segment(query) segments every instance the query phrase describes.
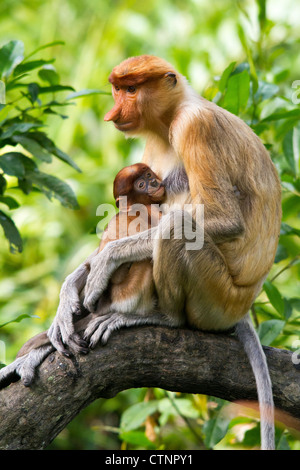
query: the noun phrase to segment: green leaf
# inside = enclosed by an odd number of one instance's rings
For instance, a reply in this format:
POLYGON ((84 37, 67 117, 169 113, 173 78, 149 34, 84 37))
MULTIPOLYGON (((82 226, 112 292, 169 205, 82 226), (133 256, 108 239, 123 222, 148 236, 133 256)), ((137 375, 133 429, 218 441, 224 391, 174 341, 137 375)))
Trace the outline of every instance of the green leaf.
POLYGON ((148 449, 155 450, 156 448, 155 444, 150 441, 145 435, 144 432, 138 431, 131 431, 127 432, 123 432, 119 435, 120 439, 127 443, 135 446, 142 447, 148 449))
POLYGON ((6 86, 6 90, 7 92, 15 88, 22 87, 28 86, 27 85, 23 83, 19 83, 19 81, 23 79, 23 78, 28 76, 30 74, 26 73, 21 75, 20 75, 16 77, 13 79, 9 80, 9 81, 6 86))
POLYGON ((22 74, 26 73, 37 68, 39 68, 46 64, 54 63, 55 59, 47 60, 40 59, 42 60, 37 60, 33 61, 25 62, 20 63, 15 69, 13 74, 15 77, 22 74))
POLYGON ((271 304, 277 311, 281 316, 284 316, 284 300, 281 294, 274 284, 273 284, 269 281, 265 281, 264 285, 263 287, 271 304))
POLYGON ((250 80, 249 73, 245 70, 238 74, 234 74, 229 78, 227 88, 222 106, 226 109, 234 114, 238 115, 240 111, 246 107, 248 101, 250 90, 250 80))
POLYGON ((38 84, 36 83, 30 83, 28 86, 29 98, 32 104, 33 104, 38 100, 38 96, 40 92, 40 88, 38 84))
POLYGON ((281 332, 285 325, 285 321, 281 320, 273 319, 274 320, 269 320, 264 322, 260 324, 258 329, 258 333, 260 340, 263 345, 268 346, 276 339, 281 332))
POLYGON ((283 150, 286 160, 294 175, 296 175, 296 161, 298 161, 299 157, 298 133, 296 128, 292 128, 294 129, 289 130, 287 134, 285 136, 283 140, 283 150))
POLYGON ((76 164, 67 154, 56 147, 55 147, 52 153, 58 158, 71 166, 79 172, 81 173, 81 170, 76 164))
POLYGON ((79 207, 76 197, 72 189, 68 184, 54 176, 44 173, 37 171, 28 171, 25 176, 35 185, 50 199, 51 201, 53 197, 60 201, 63 206, 74 209, 78 209, 79 207))
POLYGON ((17 228, 11 218, 7 216, 4 212, 0 211, 0 224, 2 227, 4 231, 5 237, 8 239, 11 253, 21 252, 22 250, 22 240, 19 232, 17 228))
POLYGON ((0 195, 3 195, 7 186, 7 184, 6 180, 2 174, 0 174, 0 195))
POLYGON ((152 401, 137 403, 129 407, 122 415, 120 425, 121 429, 125 431, 130 431, 139 428, 143 424, 147 417, 157 411, 158 407, 158 400, 150 400, 152 401))
POLYGON ((33 139, 30 138, 30 133, 26 135, 19 135, 13 136, 13 141, 20 144, 28 151, 33 155, 43 161, 49 163, 53 160, 50 154, 37 142, 33 139))
POLYGON ((284 222, 282 222, 281 225, 280 235, 298 235, 296 236, 300 237, 300 229, 294 228, 296 227, 291 227, 291 226, 284 222))
POLYGON ((59 82, 59 76, 56 71, 54 67, 50 65, 45 65, 38 73, 39 77, 44 81, 48 82, 51 85, 57 85, 59 82))
POLYGON ((254 100, 257 102, 259 101, 263 101, 271 98, 277 94, 279 90, 278 86, 272 83, 268 83, 264 81, 259 80, 258 83, 258 89, 254 96, 254 100))
POLYGON ((257 0, 257 3, 259 8, 259 12, 258 16, 261 30, 263 31, 264 29, 267 18, 266 15, 266 0, 257 0))
POLYGON ((260 426, 258 425, 253 428, 246 431, 244 437, 243 442, 242 442, 245 447, 252 448, 256 446, 259 446, 260 442, 260 426))
POLYGON ((236 65, 236 61, 232 62, 229 65, 223 72, 219 82, 219 90, 223 93, 225 90, 229 77, 234 69, 235 65, 236 65))
POLYGON ((290 299, 284 298, 284 306, 285 304, 284 315, 286 320, 289 320, 293 312, 293 304, 294 303, 290 302, 290 299))
POLYGON ((12 320, 9 321, 2 324, 0 324, 0 328, 1 328, 11 323, 17 322, 18 323, 22 321, 23 319, 32 318, 39 318, 36 315, 22 314, 12 320))
POLYGON ((269 115, 263 119, 262 120, 261 122, 276 121, 276 120, 287 119, 300 119, 300 109, 294 109, 290 110, 284 110, 278 111, 269 115))
POLYGON ((50 85, 52 86, 44 87, 39 87, 39 92, 40 94, 45 93, 52 93, 69 90, 70 91, 74 91, 74 88, 70 86, 60 85, 50 85))
POLYGON ((257 91, 258 87, 258 79, 251 50, 248 43, 248 36, 244 31, 241 24, 238 24, 238 34, 243 47, 246 53, 249 65, 252 82, 253 91, 254 93, 257 91))
POLYGON ((283 245, 279 244, 278 245, 277 250, 275 258, 274 263, 278 263, 283 260, 287 258, 288 258, 289 255, 287 249, 283 245))
POLYGON ((1 155, 0 156, 0 167, 3 171, 5 173, 8 175, 12 176, 21 177, 25 175, 25 169, 20 157, 21 154, 17 152, 8 152, 8 153, 1 155))
POLYGON ((20 134, 28 132, 30 129, 43 127, 45 125, 44 124, 36 122, 17 122, 19 123, 14 123, 10 126, 7 129, 7 130, 2 133, 1 138, 2 140, 10 138, 15 134, 20 134))
POLYGON ((278 442, 276 446, 276 450, 291 450, 289 443, 287 439, 287 437, 284 433, 284 430, 283 430, 278 442))
POLYGON ((13 197, 9 196, 0 196, 0 203, 2 203, 9 207, 9 209, 15 209, 19 207, 20 207, 20 205, 13 197))
POLYGON ((81 97, 89 95, 99 94, 110 95, 112 93, 101 90, 95 89, 85 89, 87 90, 83 90, 69 94, 66 98, 66 100, 70 100, 81 97))
POLYGON ((199 415, 198 412, 189 399, 179 398, 181 399, 171 398, 164 398, 159 401, 159 405, 158 410, 160 411, 161 415, 159 420, 161 425, 165 425, 170 416, 175 416, 179 414, 188 418, 192 418, 196 419, 199 415))
POLYGON ((292 308, 296 309, 296 310, 300 311, 300 296, 299 298, 295 297, 297 298, 290 298, 289 301, 292 306, 292 308))
POLYGON ((213 449, 217 443, 221 441, 225 436, 227 432, 229 424, 229 419, 224 417, 219 413, 217 417, 211 419, 205 422, 203 426, 203 431, 205 435, 205 439, 204 441, 207 448, 213 449))
POLYGON ((80 168, 79 168, 73 160, 65 153, 56 147, 53 141, 47 137, 45 133, 41 132, 30 132, 30 138, 34 139, 37 143, 45 149, 51 154, 55 155, 58 158, 71 166, 79 172, 81 172, 80 168))
POLYGON ((32 52, 27 56, 25 58, 26 60, 34 55, 38 52, 44 49, 58 45, 64 45, 65 43, 64 41, 58 40, 59 41, 55 41, 51 42, 39 47, 32 52))
POLYGON ((23 60, 24 54, 24 45, 22 41, 15 40, 9 42, 3 46, 0 50, 0 77, 7 79, 13 71, 16 66, 23 60))
POLYGON ((6 101, 6 97, 5 84, 1 79, 0 81, 0 103, 1 105, 5 105, 6 101))
POLYGON ((55 111, 51 108, 45 108, 43 112, 45 113, 43 114, 51 114, 59 116, 63 119, 68 119, 68 116, 57 112, 58 111, 55 111))
POLYGON ((28 195, 33 190, 32 183, 31 181, 26 178, 18 178, 18 187, 24 194, 28 195))

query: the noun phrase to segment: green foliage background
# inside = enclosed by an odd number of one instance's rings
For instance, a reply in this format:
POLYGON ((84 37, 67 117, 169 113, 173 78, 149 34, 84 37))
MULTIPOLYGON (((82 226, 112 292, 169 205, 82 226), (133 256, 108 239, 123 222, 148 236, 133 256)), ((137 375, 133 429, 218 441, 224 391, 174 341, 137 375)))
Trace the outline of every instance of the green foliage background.
MULTIPOLYGON (((39 159, 20 131, 16 133, 17 140, 1 143, 0 160, 4 173, 11 160, 3 167, 3 155, 9 152, 22 152, 36 164, 39 172, 57 177, 68 185, 68 202, 57 196, 56 188, 41 184, 27 194, 16 184, 17 176, 10 172, 4 198, 0 199, 0 210, 12 218, 22 237, 23 252, 10 253, 8 240, 0 232, 0 341, 0 362, 11 363, 20 346, 31 336, 49 327, 56 311, 60 287, 65 277, 94 249, 98 242, 95 229, 97 222, 96 209, 99 204, 112 201, 112 184, 114 176, 121 167, 141 159, 143 142, 127 140, 109 123, 103 123, 103 117, 112 104, 107 78, 113 66, 129 56, 148 53, 164 57, 188 78, 193 87, 201 94, 242 117, 262 139, 269 150, 281 177, 283 194, 283 225, 276 261, 252 312, 263 344, 290 349, 297 349, 300 332, 300 273, 299 268, 300 238, 300 181, 299 177, 300 109, 298 101, 300 82, 299 25, 300 6, 297 0, 286 1, 180 0, 117 1, 95 0, 80 1, 76 0, 3 0, 0 5, 0 47, 12 40, 24 42, 26 55, 46 44, 59 41, 65 42, 41 50, 26 60, 41 60, 40 67, 31 70, 19 83, 37 83, 45 87, 45 66, 56 67, 53 85, 58 83, 76 90, 101 90, 108 94, 94 94, 68 100, 71 90, 51 91, 47 103, 56 100, 66 105, 41 109, 36 87, 7 89, 6 106, 0 106, 0 137, 13 122, 7 122, 12 112, 19 113, 24 122, 29 119, 16 107, 37 106, 31 113, 45 125, 42 130, 66 158, 39 159), (22 100, 13 103, 21 89, 26 95, 22 100), (79 209, 66 208, 75 205, 74 193, 79 204, 79 209)), ((258 420, 248 413, 240 414, 238 408, 232 415, 224 414, 225 402, 211 397, 167 394, 160 390, 154 390, 150 401, 145 401, 146 390, 129 390, 110 400, 99 400, 81 413, 51 444, 50 449, 105 449, 130 448, 190 449, 197 448, 253 448, 259 445, 258 420), (149 428, 156 436, 152 443, 145 434, 145 418, 149 428)), ((277 430, 277 445, 279 449, 300 449, 299 435, 279 424, 277 430)))

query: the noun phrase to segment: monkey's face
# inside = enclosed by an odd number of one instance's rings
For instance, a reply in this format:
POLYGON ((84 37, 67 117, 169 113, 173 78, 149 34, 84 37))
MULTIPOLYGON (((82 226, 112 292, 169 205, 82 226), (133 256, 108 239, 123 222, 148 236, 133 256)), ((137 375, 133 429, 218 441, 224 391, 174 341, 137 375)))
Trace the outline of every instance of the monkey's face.
POLYGON ((131 85, 129 86, 120 86, 114 83, 113 88, 113 96, 115 103, 114 107, 105 115, 104 120, 107 121, 112 121, 117 129, 124 132, 127 132, 139 130, 142 126, 142 117, 137 104, 138 94, 139 92, 136 86, 131 85))
POLYGON ((149 60, 155 64, 147 66, 149 59, 147 55, 142 61, 138 58, 132 61, 118 72, 114 69, 108 80, 112 83, 112 92, 115 103, 114 107, 104 117, 104 121, 112 121, 118 130, 128 133, 133 136, 144 133, 143 131, 159 131, 163 123, 168 124, 170 119, 170 115, 174 109, 180 92, 180 86, 177 85, 178 78, 175 72, 169 70, 169 65, 159 59, 155 58, 149 60), (140 65, 136 68, 135 61, 140 65), (141 67, 143 63, 145 67, 141 67))
POLYGON ((134 182, 134 191, 141 197, 136 198, 142 200, 146 203, 158 202, 162 202, 165 194, 165 189, 162 182, 152 170, 148 169, 134 182))

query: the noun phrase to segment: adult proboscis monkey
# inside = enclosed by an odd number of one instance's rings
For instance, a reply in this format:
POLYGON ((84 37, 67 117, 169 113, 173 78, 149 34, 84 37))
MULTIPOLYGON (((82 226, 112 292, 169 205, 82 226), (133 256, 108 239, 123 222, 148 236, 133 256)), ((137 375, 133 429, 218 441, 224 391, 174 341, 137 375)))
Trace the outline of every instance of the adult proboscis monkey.
MULTIPOLYGON (((261 411, 262 449, 274 449, 273 402, 271 384, 265 357, 255 331, 246 316, 264 281, 274 261, 279 236, 281 216, 281 196, 280 185, 276 170, 262 142, 244 122, 234 115, 197 95, 184 78, 172 66, 161 59, 151 56, 141 56, 128 59, 115 68, 108 79, 112 85, 115 106, 105 117, 105 121, 113 121, 115 127, 130 136, 141 136, 147 140, 143 160, 164 180, 175 182, 175 176, 184 168, 188 176, 189 190, 176 195, 170 194, 169 203, 204 203, 205 219, 204 247, 199 251, 185 250, 185 240, 157 238, 142 236, 118 242, 110 246, 102 256, 94 259, 92 269, 87 280, 85 306, 92 309, 114 269, 125 260, 135 260, 152 253, 154 279, 157 290, 160 310, 169 317, 169 325, 182 325, 185 321, 194 327, 204 330, 222 330, 237 325, 237 333, 249 356, 256 378, 261 411)), ((173 222, 182 215, 178 210, 173 217, 173 222)))
MULTIPOLYGON (((90 311, 94 311, 100 297, 105 290, 112 274, 122 263, 137 261, 152 257, 154 282, 157 290, 159 308, 163 315, 155 322, 172 326, 187 324, 203 330, 226 330, 236 325, 236 331, 249 357, 256 378, 261 414, 262 449, 274 449, 273 402, 271 384, 265 357, 256 333, 247 315, 273 263, 278 242, 281 217, 281 194, 279 180, 274 166, 263 144, 250 128, 238 117, 197 95, 184 77, 165 61, 152 55, 129 58, 113 69, 109 79, 112 85, 115 106, 105 117, 105 121, 113 121, 115 127, 130 137, 140 136, 146 140, 143 162, 149 165, 164 182, 170 211, 161 220, 158 227, 131 237, 109 243, 101 253, 92 256, 85 288, 85 307, 90 311), (193 216, 198 204, 204 204, 205 223, 204 244, 201 250, 186 250, 186 239, 173 237, 167 239, 163 236, 166 226, 174 226, 182 221, 185 214, 183 210, 186 203, 193 203, 193 216), (186 171, 189 185, 178 185, 186 171), (177 210, 171 210, 175 203, 177 210)), ((75 348, 73 316, 78 304, 78 289, 75 280, 81 279, 82 271, 79 267, 66 281, 62 289, 58 312, 50 329, 49 337, 57 349, 64 349, 64 344, 75 348)), ((117 326, 130 324, 130 319, 120 314, 117 326)))

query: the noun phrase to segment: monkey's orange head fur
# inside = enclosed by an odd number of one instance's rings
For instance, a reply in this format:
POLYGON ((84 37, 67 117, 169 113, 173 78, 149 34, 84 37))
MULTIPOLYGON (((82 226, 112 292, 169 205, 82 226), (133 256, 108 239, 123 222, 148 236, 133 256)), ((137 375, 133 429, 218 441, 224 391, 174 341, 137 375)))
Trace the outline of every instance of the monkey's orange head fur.
POLYGON ((114 181, 113 192, 115 200, 121 196, 128 195, 132 188, 136 179, 138 179, 148 168, 148 166, 142 163, 136 163, 136 164, 122 168, 117 174, 114 181))
POLYGON ((161 181, 158 177, 149 167, 149 166, 143 163, 137 163, 130 166, 125 167, 118 172, 114 180, 113 193, 118 207, 120 197, 127 196, 127 207, 138 203, 148 205, 157 202, 162 202, 165 192, 164 186, 163 186, 161 181), (140 189, 134 186, 137 181, 139 181, 145 185, 140 189))
POLYGON ((109 80, 112 84, 122 86, 127 86, 140 85, 150 80, 156 80, 162 78, 169 73, 177 74, 173 67, 169 63, 162 59, 151 55, 141 55, 143 56, 132 57, 125 60, 122 63, 115 67, 109 77, 109 80))

